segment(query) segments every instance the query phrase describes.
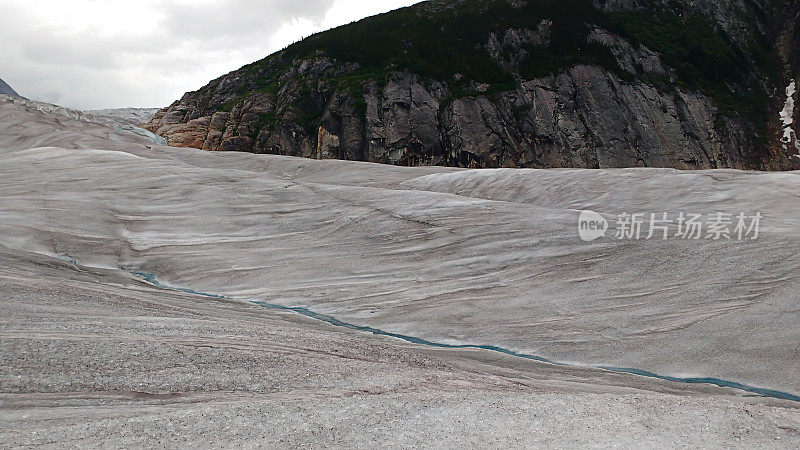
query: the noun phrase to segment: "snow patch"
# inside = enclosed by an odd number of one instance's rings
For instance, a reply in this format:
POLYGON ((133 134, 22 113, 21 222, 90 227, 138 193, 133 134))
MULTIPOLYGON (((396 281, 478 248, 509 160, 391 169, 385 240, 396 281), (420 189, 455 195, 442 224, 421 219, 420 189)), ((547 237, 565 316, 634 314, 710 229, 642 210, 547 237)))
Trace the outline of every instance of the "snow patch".
POLYGON ((794 145, 800 153, 800 143, 797 139, 796 133, 792 127, 794 120, 793 116, 794 108, 794 96, 796 92, 796 85, 795 80, 791 80, 786 89, 787 100, 786 101, 783 109, 780 113, 780 117, 782 124, 783 132, 783 136, 781 140, 783 144, 783 148, 787 149, 788 145, 794 141, 794 145))

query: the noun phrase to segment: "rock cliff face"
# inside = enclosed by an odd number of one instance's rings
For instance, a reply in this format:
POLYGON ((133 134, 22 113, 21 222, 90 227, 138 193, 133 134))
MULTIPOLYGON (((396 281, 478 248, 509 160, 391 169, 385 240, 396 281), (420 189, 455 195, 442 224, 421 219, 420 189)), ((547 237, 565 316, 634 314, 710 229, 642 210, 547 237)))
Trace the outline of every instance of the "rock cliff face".
POLYGON ((784 129, 798 113, 796 91, 787 97, 789 83, 800 76, 800 5, 791 0, 678 1, 640 0, 544 0, 510 1, 447 0, 430 1, 315 35, 278 53, 219 78, 157 113, 146 127, 176 146, 413 165, 433 164, 472 167, 634 167, 785 169, 800 168, 800 142, 784 129))

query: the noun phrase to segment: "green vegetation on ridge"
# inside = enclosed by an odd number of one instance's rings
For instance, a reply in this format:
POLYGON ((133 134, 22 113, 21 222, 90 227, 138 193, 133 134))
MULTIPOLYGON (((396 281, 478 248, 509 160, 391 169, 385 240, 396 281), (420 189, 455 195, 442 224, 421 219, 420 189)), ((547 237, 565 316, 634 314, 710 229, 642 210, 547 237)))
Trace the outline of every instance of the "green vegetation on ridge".
MULTIPOLYGON (((674 85, 702 91, 713 98, 723 114, 745 116, 765 137, 768 94, 754 74, 772 74, 776 59, 764 40, 758 37, 746 48, 740 48, 708 17, 688 13, 681 2, 652 2, 651 9, 605 14, 593 7, 590 0, 529 0, 520 8, 515 8, 506 0, 454 0, 427 2, 372 17, 311 36, 270 57, 242 68, 245 73, 258 73, 240 93, 240 97, 254 91, 275 94, 282 88, 278 80, 295 61, 313 58, 321 53, 340 63, 356 63, 356 71, 322 78, 328 85, 352 93, 357 111, 364 115, 363 89, 371 81, 384 82, 387 74, 394 71, 409 71, 426 80, 447 82, 454 97, 478 95, 471 87, 474 83, 487 84, 489 94, 514 89, 517 78, 531 79, 557 73, 577 64, 599 65, 625 81, 639 80, 669 89, 674 85), (621 69, 611 51, 601 44, 587 42, 588 24, 597 25, 623 37, 636 46, 643 45, 659 53, 663 62, 674 70, 673 77, 653 78, 645 74, 634 75, 621 69), (492 33, 501 38, 509 28, 535 30, 543 19, 552 21, 549 46, 523 44, 526 55, 513 67, 503 67, 492 58, 486 48, 492 33)), ((314 111, 316 105, 306 101, 301 110, 304 128, 311 130, 321 111, 314 111)), ((752 14, 740 13, 749 17, 763 13, 753 6, 752 14)), ((224 105, 229 111, 235 101, 224 105)))

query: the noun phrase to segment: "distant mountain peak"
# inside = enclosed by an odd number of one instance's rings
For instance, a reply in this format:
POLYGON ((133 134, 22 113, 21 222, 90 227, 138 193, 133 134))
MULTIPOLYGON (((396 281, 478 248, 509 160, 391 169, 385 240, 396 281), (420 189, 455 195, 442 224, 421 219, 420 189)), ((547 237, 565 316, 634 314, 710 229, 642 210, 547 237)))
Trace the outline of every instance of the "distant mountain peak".
POLYGON ((3 94, 11 96, 23 98, 22 96, 21 96, 15 91, 5 82, 1 79, 0 80, 0 94, 3 94))

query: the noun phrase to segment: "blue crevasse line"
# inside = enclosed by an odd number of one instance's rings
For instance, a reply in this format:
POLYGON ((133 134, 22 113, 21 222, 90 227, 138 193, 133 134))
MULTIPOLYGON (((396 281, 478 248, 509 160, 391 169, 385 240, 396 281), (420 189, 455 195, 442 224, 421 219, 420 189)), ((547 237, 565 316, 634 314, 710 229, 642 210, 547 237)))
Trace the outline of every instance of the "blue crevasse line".
POLYGON ((200 292, 185 288, 182 288, 166 285, 157 280, 155 275, 151 273, 142 272, 128 271, 132 274, 141 277, 145 281, 154 286, 163 289, 186 293, 190 294, 219 299, 229 299, 228 297, 221 295, 200 292))
POLYGON ((800 402, 800 396, 781 391, 751 386, 736 382, 710 377, 692 377, 684 378, 661 375, 641 369, 607 366, 595 366, 598 368, 609 371, 623 373, 631 374, 675 382, 695 384, 708 384, 740 390, 763 396, 800 402))
MULTIPOLYGON (((432 341, 417 337, 390 332, 367 326, 357 325, 342 321, 332 316, 315 312, 304 307, 289 307, 271 303, 258 301, 250 301, 256 305, 271 309, 293 312, 316 320, 323 321, 332 325, 358 331, 366 332, 376 335, 397 338, 414 344, 447 349, 478 349, 496 352, 511 356, 564 367, 578 367, 578 365, 550 360, 540 356, 525 354, 501 347, 492 345, 460 344, 448 344, 432 341)), ((786 392, 752 386, 732 381, 709 377, 691 377, 685 378, 662 375, 641 369, 611 366, 595 366, 586 366, 611 372, 629 374, 673 382, 693 384, 707 384, 734 389, 762 396, 792 401, 800 403, 800 396, 786 392)), ((161 283, 153 273, 129 271, 133 274, 140 277, 145 281, 159 288, 217 299, 231 299, 225 296, 195 291, 190 289, 174 287, 161 283)))
POLYGON ((500 347, 491 345, 461 344, 448 344, 436 342, 417 337, 390 332, 367 326, 357 325, 341 321, 335 317, 315 312, 306 308, 298 307, 289 307, 265 302, 253 301, 254 304, 267 308, 294 312, 310 318, 326 322, 332 325, 369 333, 377 335, 397 338, 415 344, 440 348, 455 349, 477 349, 494 351, 517 357, 533 360, 559 366, 569 366, 569 364, 550 360, 543 357, 520 353, 500 347))
MULTIPOLYGON (((487 350, 513 356, 565 367, 578 367, 573 364, 555 361, 539 356, 526 354, 496 346, 490 345, 462 344, 448 344, 431 341, 417 337, 385 331, 367 326, 363 326, 347 323, 328 315, 322 314, 300 307, 289 307, 263 302, 254 301, 253 303, 262 306, 273 309, 292 311, 314 319, 324 321, 333 325, 359 331, 368 332, 377 335, 392 337, 404 340, 411 343, 441 348, 456 349, 476 349, 487 350)), ((695 377, 685 378, 662 375, 640 369, 610 366, 587 366, 611 372, 630 374, 669 381, 694 384, 708 384, 735 389, 764 396, 800 402, 800 396, 776 390, 755 387, 732 381, 708 377, 695 377)))

